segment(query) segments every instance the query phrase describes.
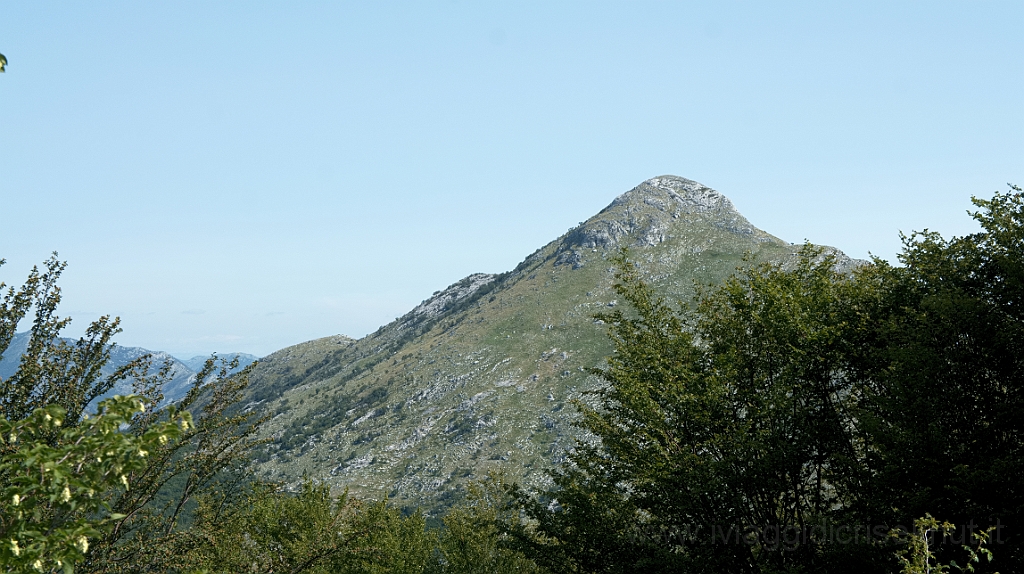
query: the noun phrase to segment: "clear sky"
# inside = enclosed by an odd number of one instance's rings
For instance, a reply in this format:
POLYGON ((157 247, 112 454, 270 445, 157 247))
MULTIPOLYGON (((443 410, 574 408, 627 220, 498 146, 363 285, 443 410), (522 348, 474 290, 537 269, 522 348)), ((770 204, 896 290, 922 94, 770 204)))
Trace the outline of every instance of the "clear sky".
POLYGON ((238 351, 264 354, 294 343, 331 334, 365 335, 468 273, 508 271, 530 253, 649 177, 668 173, 694 179, 725 193, 755 225, 788 241, 835 245, 854 257, 896 258, 900 233, 928 227, 950 235, 972 232, 969 198, 1024 183, 1024 3, 1020 2, 471 2, 0 2, 0 50, 10 62, 0 81, 0 257, 7 258, 0 279, 16 285, 54 249, 66 260, 63 313, 74 318, 73 335, 102 313, 121 316, 120 343, 183 354, 238 351))

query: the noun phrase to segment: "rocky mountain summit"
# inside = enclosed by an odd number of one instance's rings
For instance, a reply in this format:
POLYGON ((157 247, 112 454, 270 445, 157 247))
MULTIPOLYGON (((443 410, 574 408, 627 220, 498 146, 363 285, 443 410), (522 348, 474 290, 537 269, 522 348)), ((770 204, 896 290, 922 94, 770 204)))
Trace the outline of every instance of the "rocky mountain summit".
MULTIPOLYGON (((652 246, 664 241, 674 221, 683 216, 698 214, 712 217, 718 226, 737 233, 753 234, 756 230, 734 207, 728 199, 716 191, 691 180, 672 176, 663 176, 650 179, 618 197, 606 208, 568 236, 565 243, 587 248, 609 248, 618 246, 623 238, 634 237, 636 246, 652 246)), ((762 233, 760 239, 769 240, 770 236, 762 233)))
POLYGON ((306 474, 372 497, 387 495, 400 503, 429 510, 445 506, 461 494, 464 483, 495 469, 530 485, 547 481, 545 470, 562 460, 576 439, 574 400, 592 401, 591 391, 603 384, 585 370, 601 364, 612 348, 604 327, 593 315, 617 303, 612 286, 614 269, 609 259, 625 246, 645 277, 666 297, 684 302, 691 300, 695 284, 715 284, 732 274, 748 253, 752 261, 788 261, 798 248, 752 226, 725 196, 697 182, 674 176, 660 176, 646 181, 615 199, 608 207, 526 258, 512 271, 500 274, 474 274, 435 294, 403 316, 358 341, 339 336, 302 343, 270 355, 257 366, 252 379, 251 399, 275 414, 264 430, 274 441, 258 460, 258 471, 267 478, 292 482, 306 474))
POLYGON ((615 199, 608 207, 567 234, 558 250, 557 264, 571 264, 576 268, 584 265, 587 250, 595 253, 624 246, 639 247, 650 247, 660 244, 672 235, 672 230, 680 227, 678 220, 698 216, 730 232, 751 235, 757 241, 770 241, 776 239, 753 227, 734 207, 730 200, 716 191, 694 181, 674 176, 661 176, 646 181, 615 199))

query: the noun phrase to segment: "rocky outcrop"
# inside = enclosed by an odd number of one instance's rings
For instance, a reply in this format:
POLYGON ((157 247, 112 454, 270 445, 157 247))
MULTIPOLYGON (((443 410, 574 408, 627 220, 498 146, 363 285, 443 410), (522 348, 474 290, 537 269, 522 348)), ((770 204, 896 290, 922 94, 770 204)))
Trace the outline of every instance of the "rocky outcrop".
POLYGON ((587 251, 616 249, 620 247, 649 247, 658 245, 674 235, 685 233, 686 226, 696 218, 709 222, 729 232, 753 237, 759 241, 768 241, 776 239, 753 227, 735 208, 730 200, 718 192, 698 182, 676 176, 667 175, 649 179, 615 199, 607 208, 565 235, 556 253, 556 265, 570 265, 576 270, 585 264, 587 251))
POLYGON ((424 320, 435 319, 454 307, 460 302, 471 296, 483 287, 494 281, 499 276, 492 274, 477 273, 469 276, 443 290, 438 291, 411 311, 397 320, 397 328, 402 329, 410 327, 424 320))

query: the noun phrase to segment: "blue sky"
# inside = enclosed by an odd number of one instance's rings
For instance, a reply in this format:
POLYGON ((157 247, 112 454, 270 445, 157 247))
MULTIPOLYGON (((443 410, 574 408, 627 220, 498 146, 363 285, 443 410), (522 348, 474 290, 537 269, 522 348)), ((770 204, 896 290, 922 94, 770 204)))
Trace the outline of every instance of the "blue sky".
POLYGON ((63 313, 74 318, 73 335, 102 313, 121 316, 120 343, 182 354, 240 351, 262 354, 309 339, 339 333, 360 337, 471 272, 502 272, 644 179, 670 173, 694 179, 725 193, 754 224, 784 239, 834 245, 857 257, 895 258, 900 233, 928 227, 950 235, 972 232, 969 198, 1024 182, 1024 2, 471 2, 467 1, 341 3, 175 2, 0 2, 0 50, 10 62, 0 81, 0 222, 0 279, 15 285, 54 249, 66 260, 63 313))

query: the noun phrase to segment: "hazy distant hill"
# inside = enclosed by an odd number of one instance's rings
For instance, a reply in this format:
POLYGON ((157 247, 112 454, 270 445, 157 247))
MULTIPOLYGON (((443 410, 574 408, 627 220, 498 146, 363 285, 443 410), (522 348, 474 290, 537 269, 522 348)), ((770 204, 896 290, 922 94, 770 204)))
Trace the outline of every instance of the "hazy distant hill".
POLYGON ((510 273, 472 275, 437 293, 405 315, 364 338, 328 337, 289 347, 262 359, 253 376, 252 397, 276 414, 265 431, 276 439, 259 463, 259 471, 272 479, 294 481, 304 473, 373 497, 388 494, 400 503, 433 508, 450 502, 465 481, 501 468, 514 478, 535 484, 545 482, 543 470, 560 461, 573 440, 571 399, 589 400, 585 392, 601 383, 583 370, 601 363, 611 350, 604 328, 591 317, 597 311, 617 305, 610 256, 626 245, 646 276, 663 294, 688 302, 695 283, 717 283, 741 265, 745 251, 758 260, 787 260, 799 249, 752 226, 723 195, 696 182, 673 176, 652 178, 615 199, 607 208, 529 256, 510 273))
MULTIPOLYGON (((257 360, 256 356, 244 353, 228 353, 217 355, 218 359, 222 359, 229 362, 237 358, 239 362, 237 367, 233 372, 243 369, 257 360)), ((199 355, 186 359, 179 359, 179 361, 194 372, 198 372, 202 369, 209 357, 205 355, 199 355)))
MULTIPOLYGON (((112 351, 110 361, 101 371, 104 377, 110 375, 118 368, 146 354, 152 355, 154 370, 159 369, 166 361, 170 361, 172 365, 170 373, 171 378, 163 389, 165 402, 177 401, 184 396, 192 382, 194 376, 202 367, 207 357, 195 357, 182 361, 164 352, 150 350, 138 347, 129 347, 115 346, 112 351)), ((27 349, 30 333, 24 332, 15 335, 0 362, 0 378, 7 378, 16 372, 22 356, 27 349)), ((257 360, 255 356, 242 353, 230 353, 218 357, 230 360, 237 356, 239 357, 239 370, 257 360)), ((117 394, 130 394, 132 390, 130 382, 122 382, 97 400, 117 394)), ((68 344, 75 344, 75 339, 64 339, 68 344)))

